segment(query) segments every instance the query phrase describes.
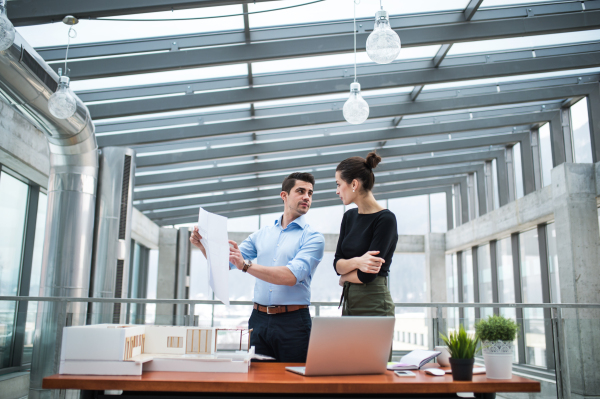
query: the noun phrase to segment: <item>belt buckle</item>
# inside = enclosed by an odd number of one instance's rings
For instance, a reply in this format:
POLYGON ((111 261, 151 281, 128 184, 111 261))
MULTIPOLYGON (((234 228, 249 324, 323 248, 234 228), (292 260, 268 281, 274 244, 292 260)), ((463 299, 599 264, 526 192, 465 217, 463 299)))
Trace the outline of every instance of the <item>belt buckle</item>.
POLYGON ((273 314, 278 314, 274 312, 275 313, 271 313, 270 310, 272 308, 277 308, 277 306, 269 306, 265 307, 267 308, 267 313, 268 315, 273 314))

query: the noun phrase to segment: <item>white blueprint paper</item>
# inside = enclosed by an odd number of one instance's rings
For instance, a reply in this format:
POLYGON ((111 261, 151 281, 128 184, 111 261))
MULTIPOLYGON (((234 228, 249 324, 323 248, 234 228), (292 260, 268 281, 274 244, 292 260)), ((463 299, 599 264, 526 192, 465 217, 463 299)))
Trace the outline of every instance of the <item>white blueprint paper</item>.
POLYGON ((200 207, 198 226, 199 233, 202 238, 201 242, 206 251, 208 264, 209 284, 214 293, 216 298, 222 301, 225 305, 229 305, 229 285, 228 281, 229 263, 229 247, 227 229, 227 218, 207 211, 200 207))

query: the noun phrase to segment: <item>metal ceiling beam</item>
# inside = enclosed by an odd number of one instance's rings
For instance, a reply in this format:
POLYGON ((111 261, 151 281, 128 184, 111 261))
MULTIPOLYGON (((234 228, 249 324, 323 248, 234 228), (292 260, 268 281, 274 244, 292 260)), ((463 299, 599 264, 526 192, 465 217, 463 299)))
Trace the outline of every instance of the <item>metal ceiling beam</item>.
MULTIPOLYGON (((174 164, 179 164, 200 161, 205 161, 248 156, 256 156, 275 153, 281 153, 311 149, 324 149, 354 144, 369 143, 413 137, 422 137, 431 135, 515 126, 530 124, 538 124, 550 121, 554 113, 550 112, 537 112, 539 113, 504 116, 468 120, 469 116, 465 114, 465 120, 433 124, 421 126, 400 127, 393 129, 382 129, 369 132, 365 134, 356 133, 344 135, 327 136, 319 138, 299 135, 296 139, 292 140, 270 143, 253 144, 220 148, 209 148, 202 150, 172 153, 140 157, 136 157, 136 168, 174 164)), ((461 148, 465 146, 471 147, 485 145, 493 145, 503 140, 493 137, 483 137, 477 140, 453 140, 414 146, 397 147, 397 156, 427 152, 434 152, 461 148)))
MULTIPOLYGON (((440 187, 436 187, 424 189, 417 189, 385 194, 378 195, 378 199, 392 199, 404 197, 440 193, 446 193, 447 222, 448 230, 453 228, 452 188, 452 186, 442 186, 440 187)), ((197 223, 198 217, 191 214, 191 216, 169 219, 165 219, 155 222, 162 226, 189 223, 197 223)), ((238 211, 221 212, 220 215, 230 218, 234 218, 248 216, 253 216, 257 215, 255 210, 236 210, 238 211)), ((273 207, 272 211, 266 212, 264 213, 272 213, 281 211, 281 206, 273 207)), ((328 205, 320 205, 317 203, 311 206, 311 208, 317 208, 328 205)))
MULTIPOLYGON (((206 46, 220 46, 244 43, 246 40, 244 30, 236 30, 167 36, 83 44, 72 44, 68 50, 72 59, 79 58, 121 55, 158 51, 171 51, 173 42, 177 43, 177 48, 182 49, 196 48, 206 46)), ((542 16, 563 15, 567 13, 580 13, 584 10, 599 10, 600 6, 592 0, 579 3, 568 2, 549 4, 541 4, 522 5, 498 9, 488 9, 480 10, 473 19, 480 22, 493 22, 497 20, 513 20, 515 25, 521 25, 522 31, 527 31, 525 16, 532 14, 538 17, 542 16)), ((331 35, 351 35, 353 31, 353 20, 342 20, 316 23, 276 26, 272 27, 251 29, 250 38, 252 42, 284 40, 331 35)), ((401 34, 403 45, 406 45, 405 36, 409 35, 414 36, 424 32, 431 36, 436 36, 431 29, 419 30, 408 30, 408 28, 426 28, 438 25, 454 24, 456 31, 466 31, 468 26, 462 11, 431 13, 390 16, 390 26, 401 34)), ((35 50, 47 61, 56 61, 64 58, 66 46, 39 47, 35 50)), ((356 20, 368 32, 373 30, 374 22, 373 17, 356 20)), ((499 38, 505 24, 490 26, 494 31, 499 38)), ((12 21, 15 17, 11 8, 14 4, 8 3, 8 14, 12 21)), ((532 26, 536 33, 532 34, 554 33, 542 31, 532 26)), ((536 19, 533 25, 539 25, 536 19)), ((520 34, 516 36, 524 36, 528 33, 520 34)), ((61 14, 60 19, 67 14, 61 14)), ((513 27, 511 32, 517 29, 513 27)))
MULTIPOLYGON (((440 48, 436 54, 433 59, 433 67, 438 68, 446 56, 453 44, 449 43, 450 44, 444 44, 440 46, 440 48)), ((415 86, 410 95, 411 101, 415 101, 424 88, 424 84, 415 86)))
MULTIPOLYGON (((467 179, 464 175, 460 177, 450 177, 412 182, 400 182, 374 188, 374 195, 389 193, 405 190, 431 187, 436 186, 446 186, 452 184, 461 184, 461 194, 467 191, 467 179)), ((273 198, 260 201, 234 204, 226 204, 202 207, 208 211, 216 213, 238 210, 251 209, 255 209, 258 213, 267 213, 262 210, 277 207, 282 208, 283 203, 281 198, 273 198)), ((152 220, 169 219, 194 215, 198 216, 198 207, 175 210, 171 210, 158 213, 144 213, 152 220)), ((335 192, 318 192, 313 195, 313 205, 322 206, 340 205, 340 201, 335 194, 335 192)), ((466 207, 467 219, 462 220, 468 220, 468 207, 466 207)), ((466 209, 463 205, 463 214, 466 209)))
MULTIPOLYGON (((228 166, 205 169, 177 172, 177 178, 169 180, 170 176, 154 175, 136 176, 136 187, 165 183, 182 182, 188 180, 192 180, 212 178, 220 178, 224 176, 246 175, 256 173, 283 171, 309 171, 316 167, 330 165, 334 166, 354 153, 343 153, 341 154, 329 154, 325 156, 299 158, 286 160, 285 162, 280 161, 240 165, 228 166)), ((473 160, 480 160, 485 156, 490 155, 489 151, 484 154, 472 153, 456 154, 401 161, 405 168, 411 168, 440 165, 445 165, 460 162, 469 162, 473 160)), ((508 187, 506 171, 504 158, 496 153, 499 184, 503 187, 508 187)), ((394 157, 396 148, 385 149, 378 149, 378 154, 384 158, 394 157)), ((501 192, 500 201, 503 206, 508 202, 508 197, 501 192)))
MULTIPOLYGON (((537 101, 550 99, 550 97, 535 97, 539 90, 556 89, 560 91, 557 95, 569 95, 562 86, 573 86, 578 90, 592 83, 597 83, 600 79, 600 73, 589 74, 551 78, 504 82, 497 84, 477 85, 424 91, 421 95, 418 104, 428 104, 435 100, 452 100, 444 102, 435 102, 439 105, 446 104, 454 104, 456 100, 467 97, 497 94, 501 92, 526 94, 524 101, 537 101), (534 97, 527 97, 528 93, 534 97)), ((112 132, 151 129, 206 123, 221 123, 233 120, 250 118, 249 110, 243 108, 238 110, 211 112, 207 111, 155 118, 137 118, 133 120, 117 121, 108 120, 100 121, 96 120, 95 126, 97 135, 112 132)), ((256 115, 260 118, 268 117, 272 118, 297 113, 309 114, 321 111, 330 111, 339 108, 339 100, 325 101, 295 104, 266 108, 257 108, 256 115)), ((388 94, 379 96, 369 96, 368 100, 371 108, 377 108, 384 105, 397 104, 403 104, 412 102, 407 94, 388 94)), ((506 103, 496 103, 488 101, 487 106, 502 105, 506 103)), ((396 125, 401 122, 402 116, 398 117, 394 116, 396 125)), ((358 128, 361 126, 348 126, 348 130, 358 128)), ((578 96, 570 99, 578 99, 584 96, 578 96)), ((432 112, 430 107, 424 112, 432 112)), ((486 102, 486 97, 482 97, 482 101, 486 102)), ((417 108, 413 113, 420 113, 417 108)), ((368 124, 374 124, 371 119, 368 124)), ((547 91, 542 92, 547 96, 547 91)), ((515 98, 515 102, 521 101, 515 98)))
POLYGON ((82 0, 63 0, 56 2, 52 2, 45 0, 28 0, 26 1, 13 1, 7 2, 7 9, 11 22, 16 26, 23 26, 50 23, 60 21, 66 15, 73 15, 80 19, 91 19, 123 15, 147 13, 218 6, 255 2, 274 1, 272 0, 176 0, 171 1, 157 0, 104 0, 100 1, 82 0))
MULTIPOLYGON (((188 198, 157 202, 135 204, 136 208, 141 211, 152 211, 146 214, 148 216, 158 211, 173 208, 192 206, 203 206, 219 202, 240 201, 258 201, 279 195, 281 191, 279 187, 260 190, 221 194, 205 197, 188 198)), ((484 164, 474 164, 476 165, 454 166, 439 169, 409 172, 397 174, 380 176, 380 173, 376 177, 376 182, 377 186, 383 183, 422 179, 444 176, 464 174, 477 172, 483 174, 484 164)), ((334 171, 327 171, 325 178, 316 177, 325 174, 322 172, 313 173, 315 180, 320 179, 315 185, 315 193, 319 192, 321 187, 331 188, 335 186, 334 171)), ((278 179, 284 180, 283 176, 278 179)))
MULTIPOLYGON (((138 145, 185 139, 195 139, 205 137, 223 136, 230 134, 288 128, 298 126, 311 126, 328 123, 343 122, 344 118, 341 111, 327 111, 300 115, 293 115, 211 124, 136 132, 132 133, 97 136, 97 140, 100 147, 109 146, 125 146, 138 145)), ((478 107, 483 107, 557 99, 561 99, 575 96, 584 96, 591 91, 598 88, 598 83, 585 84, 527 90, 518 90, 506 92, 491 89, 489 94, 470 96, 460 94, 451 101, 444 99, 423 101, 427 98, 415 102, 407 101, 402 103, 376 107, 372 107, 370 111, 370 119, 437 112, 478 107)))
POLYGON ((484 0, 471 0, 464 11, 464 16, 465 20, 470 21, 474 16, 483 1, 484 0))
MULTIPOLYGON (((451 57, 446 58, 444 66, 437 68, 433 66, 431 60, 421 60, 401 62, 390 65, 371 67, 371 69, 385 69, 395 71, 390 73, 376 73, 361 76, 360 81, 362 90, 391 88, 498 77, 510 76, 594 67, 600 65, 600 42, 574 46, 537 49, 535 58, 530 50, 523 50, 498 53, 451 57)), ((342 73, 333 75, 318 70, 315 74, 323 78, 299 83, 288 83, 260 86, 260 76, 253 76, 254 87, 247 87, 203 93, 174 96, 167 99, 161 97, 92 104, 88 105, 92 118, 101 119, 206 107, 224 105, 252 103, 297 97, 323 95, 347 91, 353 78, 342 73)))
MULTIPOLYGON (((204 67, 332 54, 347 53, 353 51, 354 39, 352 34, 334 36, 243 44, 232 46, 219 46, 181 51, 150 53, 132 56, 101 58, 81 60, 72 65, 71 80, 88 79, 204 67)), ((403 46, 408 47, 483 40, 596 29, 600 28, 600 11, 593 10, 584 12, 494 21, 473 21, 442 26, 436 25, 398 30, 403 42, 403 46)), ((364 50, 368 33, 357 35, 358 51, 364 50)), ((61 66, 57 63, 51 66, 57 69, 61 66)))
MULTIPOLYGON (((250 177, 233 181, 221 181, 195 182, 198 184, 166 188, 158 187, 154 190, 134 191, 134 200, 147 200, 209 193, 217 191, 237 190, 247 188, 281 184, 285 174, 269 177, 250 177)), ((505 150, 496 150, 440 157, 443 161, 440 165, 447 166, 459 163, 472 162, 483 162, 489 160, 496 159, 497 167, 500 205, 502 206, 508 203, 508 179, 505 161, 505 150)), ((376 176, 384 173, 422 167, 429 167, 428 159, 418 159, 399 162, 384 162, 378 166, 376 176)), ((327 170, 309 170, 317 180, 327 178, 334 174, 335 163, 327 170)), ((339 162, 346 158, 349 154, 339 154, 331 162, 339 162)), ((438 173, 439 169, 433 169, 433 174, 438 173)))

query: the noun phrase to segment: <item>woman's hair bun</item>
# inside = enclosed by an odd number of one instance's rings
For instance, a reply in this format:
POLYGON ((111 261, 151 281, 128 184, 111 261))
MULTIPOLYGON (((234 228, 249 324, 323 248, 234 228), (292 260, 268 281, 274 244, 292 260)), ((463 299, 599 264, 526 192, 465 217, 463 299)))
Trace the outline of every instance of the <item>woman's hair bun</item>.
POLYGON ((367 155, 366 159, 366 163, 368 167, 372 169, 376 168, 379 163, 381 162, 382 158, 375 152, 371 152, 367 155))

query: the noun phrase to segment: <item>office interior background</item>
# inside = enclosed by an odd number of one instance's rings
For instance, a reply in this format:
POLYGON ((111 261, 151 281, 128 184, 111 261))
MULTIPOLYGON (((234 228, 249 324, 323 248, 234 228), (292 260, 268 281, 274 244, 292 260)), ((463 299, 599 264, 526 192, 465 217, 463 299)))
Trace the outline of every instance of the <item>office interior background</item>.
POLYGON ((8 16, 18 31, 14 46, 0 55, 0 296, 0 375, 0 390, 15 398, 24 397, 35 383, 34 367, 52 368, 35 357, 37 328, 42 337, 53 305, 4 298, 16 296, 49 296, 48 282, 76 272, 50 265, 45 257, 64 231, 50 226, 88 219, 89 242, 72 235, 73 246, 89 249, 81 268, 88 284, 79 293, 61 291, 65 297, 202 300, 193 306, 155 303, 97 304, 71 312, 67 323, 194 324, 227 327, 248 326, 254 283, 252 275, 230 272, 230 300, 243 302, 227 307, 215 301, 207 280, 207 263, 200 252, 189 245, 189 234, 198 217, 198 206, 228 217, 229 237, 239 242, 281 215, 280 184, 293 171, 311 171, 317 180, 307 223, 326 236, 326 253, 312 281, 312 315, 338 316, 341 291, 332 263, 344 207, 335 193, 334 170, 339 161, 375 150, 384 158, 376 173, 375 197, 397 216, 399 240, 388 282, 396 307, 395 356, 417 348, 432 348, 439 332, 455 331, 461 323, 471 332, 477 320, 496 313, 515 319, 522 325, 514 361, 514 372, 542 381, 542 392, 533 397, 600 397, 600 310, 596 308, 502 307, 493 304, 600 304, 600 1, 438 0, 418 2, 383 0, 391 24, 403 42, 399 58, 389 65, 374 64, 364 50, 380 1, 362 0, 356 6, 358 82, 370 107, 369 120, 357 126, 345 122, 341 111, 354 75, 353 0, 223 1, 169 1, 159 7, 139 0, 123 0, 123 8, 84 0, 75 11, 62 1, 7 1, 8 16), (58 152, 48 145, 56 119, 23 101, 8 70, 15 67, 44 93, 52 94, 68 45, 71 88, 80 99, 78 113, 91 115, 100 166, 92 209, 53 213, 58 205, 48 197, 61 188, 48 184, 58 152), (80 20, 71 39, 62 17, 76 12, 80 20), (416 303, 481 303, 486 307, 410 306, 416 303), (15 50, 18 63, 6 62, 15 50))

